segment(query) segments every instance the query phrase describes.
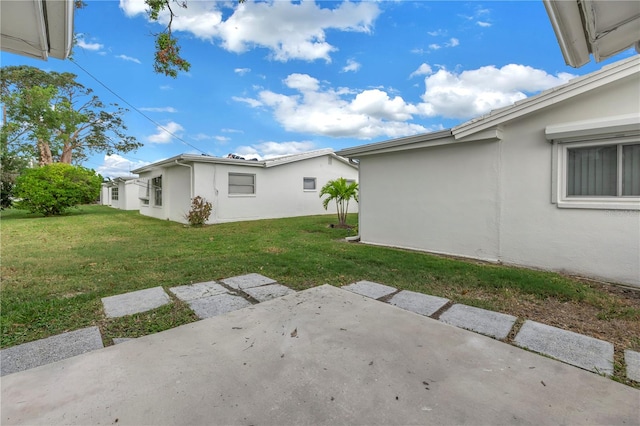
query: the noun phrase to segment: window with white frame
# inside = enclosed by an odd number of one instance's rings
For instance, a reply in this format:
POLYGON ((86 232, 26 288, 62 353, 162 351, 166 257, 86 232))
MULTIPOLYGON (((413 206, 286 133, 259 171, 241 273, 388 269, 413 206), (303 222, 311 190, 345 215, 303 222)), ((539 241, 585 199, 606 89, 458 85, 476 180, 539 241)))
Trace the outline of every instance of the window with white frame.
POLYGON ((317 181, 315 177, 304 177, 303 180, 303 190, 306 191, 315 191, 316 189, 316 183, 317 181))
POLYGON ((154 206, 162 206, 162 176, 157 176, 159 177, 156 177, 151 180, 151 184, 154 196, 154 206))
POLYGON ((231 195, 254 195, 256 192, 256 174, 229 173, 228 178, 228 193, 231 195))
POLYGON ((620 209, 640 210, 640 137, 627 137, 604 140, 594 140, 586 142, 566 142, 557 144, 557 190, 556 199, 558 207, 581 208, 620 209))
POLYGON ((118 187, 113 187, 111 190, 111 200, 114 201, 118 201, 119 197, 118 187))

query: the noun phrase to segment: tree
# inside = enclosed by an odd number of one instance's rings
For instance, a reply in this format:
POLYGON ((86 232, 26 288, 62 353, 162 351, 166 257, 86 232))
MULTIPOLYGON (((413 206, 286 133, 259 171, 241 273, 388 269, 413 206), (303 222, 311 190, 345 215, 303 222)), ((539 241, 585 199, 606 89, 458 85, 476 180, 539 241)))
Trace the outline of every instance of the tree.
POLYGON ((2 132, 10 149, 25 156, 37 158, 40 165, 45 165, 54 162, 70 163, 83 161, 91 152, 103 152, 110 154, 117 152, 128 152, 143 146, 134 137, 125 135, 127 128, 122 118, 127 111, 116 104, 105 105, 92 91, 76 81, 76 75, 71 73, 46 72, 29 66, 0 67, 1 99, 3 106, 3 121, 2 132), (115 110, 108 111, 108 106, 115 110))
POLYGON ((336 204, 338 219, 340 227, 346 227, 346 219, 350 200, 354 199, 357 203, 358 199, 358 185, 355 181, 348 183, 346 179, 341 177, 341 178, 327 182, 321 189, 319 196, 321 198, 326 195, 328 197, 323 200, 323 206, 325 210, 328 208, 328 204, 333 200, 335 200, 336 204))
POLYGON ((102 177, 98 175, 92 170, 79 166, 74 166, 62 163, 55 163, 27 170, 16 180, 15 196, 22 199, 16 203, 18 208, 22 208, 34 213, 40 213, 46 216, 58 215, 63 213, 70 208, 79 205, 93 202, 98 198, 102 181, 102 177))
MULTIPOLYGON (((187 0, 144 0, 149 8, 147 11, 150 19, 154 21, 158 21, 161 11, 167 10, 169 14, 169 21, 164 31, 155 35, 156 39, 155 46, 156 50, 155 52, 154 71, 171 77, 176 78, 178 73, 182 71, 187 72, 190 68, 190 63, 180 56, 180 46, 177 39, 172 32, 172 26, 173 18, 177 16, 172 6, 186 9, 188 5, 187 0)), ((246 0, 238 0, 238 3, 244 3, 246 0)))

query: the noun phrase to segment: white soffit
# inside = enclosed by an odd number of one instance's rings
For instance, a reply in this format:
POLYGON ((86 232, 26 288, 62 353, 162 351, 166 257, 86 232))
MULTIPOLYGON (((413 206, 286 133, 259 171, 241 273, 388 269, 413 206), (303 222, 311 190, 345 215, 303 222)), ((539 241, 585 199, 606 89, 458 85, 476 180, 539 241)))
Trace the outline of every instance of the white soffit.
POLYGON ((635 46, 637 51, 640 47, 640 1, 634 0, 543 0, 546 9, 566 63, 577 68, 589 62, 592 53, 597 63, 620 52, 635 46))
POLYGON ((0 47, 3 51, 44 60, 50 57, 61 59, 66 59, 70 54, 73 41, 73 23, 74 5, 72 0, 0 0, 0 47))

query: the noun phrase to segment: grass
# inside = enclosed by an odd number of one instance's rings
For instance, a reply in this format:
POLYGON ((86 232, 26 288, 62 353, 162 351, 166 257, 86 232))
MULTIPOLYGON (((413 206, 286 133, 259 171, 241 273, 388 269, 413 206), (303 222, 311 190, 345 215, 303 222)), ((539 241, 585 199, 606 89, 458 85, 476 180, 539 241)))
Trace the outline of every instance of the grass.
MULTIPOLYGON (((296 290, 300 290, 327 283, 338 286, 362 280, 375 281, 399 288, 421 292, 488 309, 507 312, 514 300, 524 300, 543 307, 546 299, 597 306, 601 321, 617 318, 640 322, 640 310, 622 304, 610 295, 581 281, 553 273, 455 259, 396 249, 343 242, 351 230, 328 227, 336 221, 333 215, 232 223, 193 228, 103 206, 84 206, 64 216, 45 218, 17 210, 3 211, 1 218, 1 327, 0 346, 7 347, 91 325, 100 326, 107 345, 112 337, 134 337, 159 331, 197 320, 186 305, 178 303, 146 313, 115 320, 104 318, 100 298, 156 286, 169 287, 218 279, 254 272, 265 275, 296 290)), ((351 214, 348 221, 355 225, 357 217, 351 214)))

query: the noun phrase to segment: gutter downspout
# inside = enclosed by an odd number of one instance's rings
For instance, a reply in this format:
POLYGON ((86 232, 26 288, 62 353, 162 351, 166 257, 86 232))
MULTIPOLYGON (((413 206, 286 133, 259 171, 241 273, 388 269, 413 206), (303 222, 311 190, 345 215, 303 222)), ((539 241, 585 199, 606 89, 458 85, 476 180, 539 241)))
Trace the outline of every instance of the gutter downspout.
POLYGON ((177 165, 186 167, 190 169, 190 180, 189 178, 190 184, 190 200, 193 200, 194 196, 193 191, 193 185, 194 187, 193 178, 194 178, 193 173, 193 166, 188 164, 180 163, 179 160, 175 160, 175 164, 177 165))

